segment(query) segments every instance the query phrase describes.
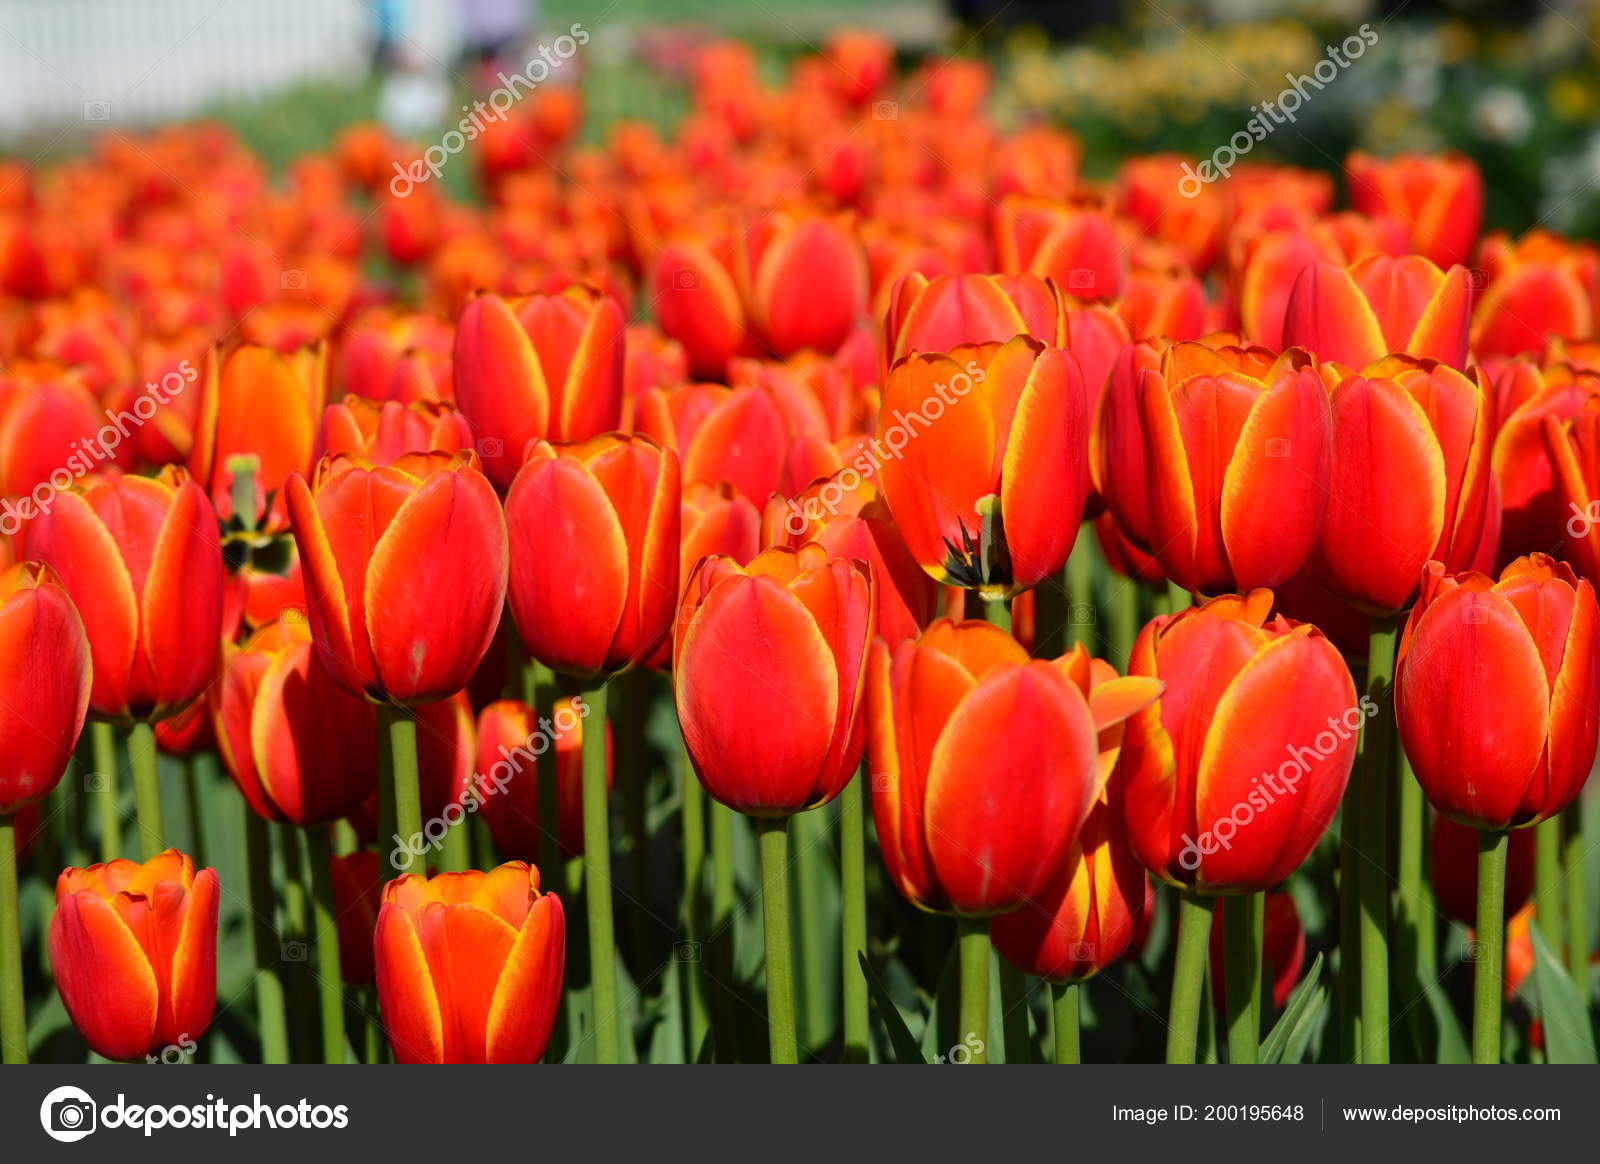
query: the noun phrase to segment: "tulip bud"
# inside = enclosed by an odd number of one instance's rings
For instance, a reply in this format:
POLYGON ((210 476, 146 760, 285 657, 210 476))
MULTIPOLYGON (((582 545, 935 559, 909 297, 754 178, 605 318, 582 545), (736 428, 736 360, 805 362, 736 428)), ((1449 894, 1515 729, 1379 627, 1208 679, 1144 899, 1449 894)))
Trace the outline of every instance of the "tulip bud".
POLYGON ((302 563, 312 633, 320 659, 336 684, 376 701, 410 707, 448 697, 466 685, 494 636, 506 591, 507 535, 499 500, 469 453, 410 453, 385 467, 342 454, 321 461, 310 485, 297 473, 289 481, 289 512, 302 563))
POLYGON ((489 871, 403 876, 385 885, 374 938, 377 989, 383 1022, 396 1061, 403 1063, 532 1063, 542 1058, 560 1001, 564 970, 565 922, 560 898, 540 891, 539 871, 523 862, 509 862, 489 871))
POLYGON ((1546 555, 1531 555, 1509 564, 1496 581, 1475 572, 1449 575, 1442 563, 1430 562, 1424 574, 1421 594, 1407 621, 1396 663, 1395 701, 1401 742, 1422 788, 1438 812, 1460 824, 1484 830, 1502 830, 1535 823, 1559 813, 1574 800, 1588 776, 1600 735, 1600 653, 1596 649, 1597 606, 1592 585, 1546 555))
MULTIPOLYGON (((1458 824, 1446 817, 1438 816, 1432 822, 1431 855, 1432 878, 1430 882, 1438 909, 1447 916, 1470 928, 1476 925, 1479 835, 1476 829, 1458 824)), ((1505 877, 1505 916, 1515 915, 1528 900, 1534 886, 1535 829, 1523 828, 1510 832, 1505 877)))
MULTIPOLYGON (((556 700, 547 719, 539 720, 532 708, 517 700, 499 700, 486 706, 478 715, 475 788, 481 812, 500 853, 517 859, 532 859, 540 853, 541 822, 539 818, 538 785, 545 750, 554 748, 554 762, 544 770, 553 771, 557 782, 557 829, 562 855, 571 857, 583 854, 581 749, 587 711, 576 697, 556 700)), ((611 726, 605 723, 607 788, 613 783, 614 756, 611 726)))
POLYGON ((8 816, 48 795, 61 778, 82 730, 91 692, 90 648, 81 619, 68 594, 49 567, 38 563, 20 563, 0 572, 0 706, 5 708, 6 743, 0 754, 0 816, 8 816))
POLYGON ((1165 881, 1204 893, 1250 893, 1275 887, 1300 865, 1330 824, 1351 773, 1359 731, 1372 710, 1357 701, 1354 683, 1336 648, 1314 627, 1278 617, 1268 620, 1274 596, 1258 589, 1247 596, 1227 596, 1153 620, 1139 633, 1130 662, 1131 674, 1158 677, 1167 687, 1161 699, 1128 721, 1118 775, 1124 783, 1124 808, 1132 847, 1148 870, 1165 881))
POLYGON ((125 859, 62 871, 56 885, 56 909, 50 924, 48 942, 52 970, 67 1014, 92 1050, 111 1060, 131 1060, 200 1038, 210 1024, 215 1004, 218 879, 214 869, 195 870, 190 858, 170 848, 141 865, 125 859))

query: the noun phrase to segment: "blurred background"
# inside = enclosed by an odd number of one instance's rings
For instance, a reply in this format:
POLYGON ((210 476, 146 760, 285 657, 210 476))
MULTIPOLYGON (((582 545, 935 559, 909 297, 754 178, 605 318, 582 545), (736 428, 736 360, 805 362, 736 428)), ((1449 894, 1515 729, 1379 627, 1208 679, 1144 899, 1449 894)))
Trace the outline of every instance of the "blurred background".
POLYGON ((284 0, 0 0, 0 152, 43 163, 83 149, 94 131, 206 117, 230 125, 271 165, 325 145, 342 125, 380 119, 402 135, 429 141, 456 118, 460 99, 485 90, 498 68, 517 69, 535 45, 579 23, 591 35, 574 65, 551 80, 583 87, 584 136, 596 140, 619 118, 641 118, 668 129, 687 108, 687 68, 698 45, 733 35, 756 45, 763 69, 776 79, 791 56, 814 49, 839 25, 870 28, 891 37, 906 64, 931 51, 983 57, 995 68, 994 115, 1007 125, 1035 119, 1070 125, 1084 140, 1088 176, 1104 176, 1125 155, 1225 140, 1248 117, 1251 104, 1282 90, 1284 73, 1303 71, 1365 21, 1379 34, 1358 75, 1312 101, 1292 132, 1276 132, 1257 156, 1333 170, 1349 149, 1463 149, 1491 176, 1487 225, 1517 227, 1534 219, 1571 234, 1593 235, 1600 223, 1600 0, 1290 0, 874 0, 284 0))

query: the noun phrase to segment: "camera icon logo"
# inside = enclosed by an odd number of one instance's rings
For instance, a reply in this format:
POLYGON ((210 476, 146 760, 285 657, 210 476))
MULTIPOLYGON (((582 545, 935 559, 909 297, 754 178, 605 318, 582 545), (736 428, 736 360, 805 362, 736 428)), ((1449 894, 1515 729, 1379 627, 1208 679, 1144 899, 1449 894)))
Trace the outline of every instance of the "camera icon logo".
POLYGON ((1470 268, 1465 271, 1466 282, 1469 289, 1480 290, 1486 287, 1489 281, 1489 274, 1487 270, 1478 268, 1470 268))
POLYGON ((874 103, 872 109, 872 116, 874 120, 886 121, 898 119, 898 103, 891 100, 881 100, 874 103))
POLYGON ((673 952, 674 960, 681 962, 693 962, 697 963, 701 961, 701 943, 696 940, 682 940, 674 943, 673 952))
POLYGON ((1089 268, 1073 268, 1068 274, 1068 283, 1069 289, 1074 291, 1093 290, 1096 284, 1095 271, 1089 268))
POLYGON ((1069 624, 1075 626, 1093 626, 1096 622, 1096 611, 1093 604, 1083 603, 1071 604, 1069 611, 1069 624))
POLYGON ((481 458, 486 460, 499 458, 504 455, 504 444, 502 439, 497 437, 487 437, 479 439, 476 443, 476 450, 481 458))
POLYGON ((283 271, 280 276, 280 289, 288 291, 306 290, 308 286, 308 277, 305 271, 301 269, 289 269, 283 271))
POLYGON ((306 942, 298 940, 291 940, 282 943, 280 950, 282 961, 290 963, 302 963, 307 961, 308 949, 306 942))
POLYGON ((1267 440, 1265 446, 1265 455, 1270 458, 1281 459, 1290 457, 1292 453, 1291 439, 1284 437, 1274 437, 1267 440))
POLYGON ((73 1085, 64 1085, 50 1091, 40 1105, 40 1122, 47 1135, 60 1142, 76 1142, 93 1133, 97 1127, 97 1104, 85 1091, 73 1085))
POLYGON ((699 271, 691 268, 678 268, 672 272, 672 289, 677 290, 698 290, 701 286, 701 276, 699 271))
POLYGON ((99 100, 91 100, 83 103, 82 119, 87 122, 108 122, 111 118, 111 107, 109 101, 99 100))

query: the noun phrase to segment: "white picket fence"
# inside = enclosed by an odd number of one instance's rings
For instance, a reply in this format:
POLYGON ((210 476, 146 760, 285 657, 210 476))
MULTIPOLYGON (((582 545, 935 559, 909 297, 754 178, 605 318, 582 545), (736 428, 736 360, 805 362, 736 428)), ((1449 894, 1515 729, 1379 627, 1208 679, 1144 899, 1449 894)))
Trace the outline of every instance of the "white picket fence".
MULTIPOLYGON (((312 78, 359 76, 366 67, 373 33, 370 0, 0 0, 0 138, 36 133, 76 120, 140 124, 193 113, 218 101, 259 97, 312 78)), ((461 35, 452 0, 408 0, 407 36, 419 50, 446 62, 455 56, 461 35)))

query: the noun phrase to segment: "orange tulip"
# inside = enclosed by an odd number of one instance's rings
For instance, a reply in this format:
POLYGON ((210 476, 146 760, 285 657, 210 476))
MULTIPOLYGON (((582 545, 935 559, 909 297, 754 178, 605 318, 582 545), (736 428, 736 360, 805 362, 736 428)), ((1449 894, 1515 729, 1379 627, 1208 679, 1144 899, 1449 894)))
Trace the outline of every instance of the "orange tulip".
POLYGON ((1173 345, 1163 356, 1159 371, 1144 371, 1139 396, 1148 487, 1149 540, 1167 577, 1191 592, 1212 594, 1278 585, 1301 571, 1316 545, 1323 517, 1330 469, 1331 421, 1327 392, 1309 356, 1294 350, 1276 358, 1262 348, 1213 347, 1189 343, 1173 345))
POLYGON ((1139 633, 1130 662, 1130 673, 1159 678, 1166 686, 1159 702, 1138 712, 1128 721, 1118 773, 1131 845, 1147 869, 1166 881, 1204 893, 1257 892, 1276 886, 1298 867, 1324 833, 1338 807, 1353 764, 1358 733, 1369 712, 1366 703, 1358 704, 1352 678, 1337 650, 1315 627, 1269 616, 1272 592, 1258 589, 1245 596, 1227 596, 1153 620, 1139 633))
POLYGON ((376 747, 377 715, 373 706, 334 681, 313 648, 311 631, 297 616, 262 628, 242 648, 225 645, 223 678, 211 695, 212 716, 220 759, 252 809, 267 820, 288 820, 301 827, 323 826, 350 815, 375 791, 378 775, 376 747))
POLYGON ((980 916, 1007 913, 1041 897, 1068 860, 1081 828, 1110 774, 1124 719, 1159 695, 1159 683, 1118 677, 1103 663, 1095 664, 1081 647, 1056 661, 1031 660, 1014 638, 988 623, 937 620, 919 637, 892 648, 880 640, 873 645, 867 679, 873 806, 879 840, 890 877, 910 902, 925 910, 980 916))
POLYGON ((687 584, 674 633, 673 675, 675 699, 686 748, 701 783, 714 799, 750 816, 781 817, 830 801, 852 776, 860 756, 860 692, 868 645, 875 629, 876 605, 873 580, 865 566, 830 557, 820 545, 810 543, 798 550, 781 547, 764 550, 745 567, 720 555, 702 561, 687 584))
POLYGON ((378 997, 386 1033, 396 1060, 403 1063, 533 1063, 543 1057, 560 1000, 564 972, 565 922, 560 898, 540 891, 539 871, 523 862, 509 862, 489 871, 403 876, 385 885, 374 941, 378 997))
POLYGON ((131 467, 131 448, 119 451, 124 434, 110 420, 84 382, 83 373, 46 362, 29 361, 11 366, 0 379, 0 496, 9 498, 0 506, 0 532, 14 536, 34 512, 25 499, 14 501, 9 497, 29 494, 42 485, 41 495, 71 484, 77 477, 113 464, 131 467))
POLYGON ((1031 588, 1061 568, 1070 553, 1087 497, 1087 399, 1079 364, 1070 353, 1019 335, 1006 342, 957 347, 947 354, 913 355, 896 363, 889 376, 878 421, 877 446, 886 450, 877 478, 889 508, 913 556, 935 580, 977 589, 987 597, 1009 596, 1031 588))
POLYGON ((894 287, 884 328, 885 372, 895 362, 915 352, 947 352, 959 346, 1000 343, 1020 334, 1028 334, 1045 345, 1062 345, 1067 337, 1062 293, 1054 282, 1027 274, 1013 276, 968 274, 940 275, 931 280, 916 272, 903 277, 894 287))
POLYGON ((259 344, 242 344, 224 357, 218 349, 210 350, 205 361, 199 414, 188 466, 225 522, 232 516, 252 524, 263 521, 272 529, 283 529, 285 517, 285 488, 290 474, 310 472, 318 427, 327 395, 326 351, 320 343, 287 356, 259 344), (241 462, 251 465, 255 499, 254 513, 234 514, 234 479, 241 462))
POLYGON ((1499 234, 1486 238, 1480 260, 1487 283, 1479 298, 1473 315, 1472 348, 1479 358, 1487 360, 1540 351, 1552 336, 1568 341, 1584 341, 1595 337, 1597 312, 1600 308, 1600 251, 1591 245, 1573 243, 1545 231, 1535 230, 1513 244, 1499 234))
POLYGON ((510 606, 519 631, 532 657, 563 673, 588 678, 615 673, 647 659, 668 632, 678 592, 679 476, 677 456, 646 438, 613 434, 576 445, 537 444, 506 495, 506 512, 514 568, 510 581, 510 606))
POLYGON ((1415 592, 1423 564, 1433 557, 1459 569, 1472 564, 1485 535, 1491 498, 1490 441, 1493 406, 1479 372, 1472 379, 1442 364, 1396 356, 1382 361, 1337 385, 1332 394, 1333 448, 1329 499, 1313 568, 1329 591, 1368 612, 1389 613, 1405 608, 1415 592))
POLYGON ((1109 783, 1096 800, 1055 876, 1038 896, 1015 911, 994 917, 989 930, 996 950, 1020 970, 1056 983, 1080 982, 1111 966, 1132 946, 1143 920, 1148 885, 1145 870, 1128 846, 1119 807, 1109 803, 1109 783))
POLYGON ((1099 300, 1113 304, 1121 295, 1126 271, 1125 250, 1118 239, 1114 222, 1107 213, 1088 207, 1075 207, 1047 200, 1012 197, 1003 200, 995 214, 995 250, 1001 270, 1009 274, 1029 274, 1052 279, 1061 290, 1076 300, 1099 300))
POLYGON ((1346 159, 1351 203, 1356 211, 1370 215, 1389 214, 1408 224, 1412 249, 1442 268, 1467 262, 1481 225, 1484 196, 1482 178, 1475 163, 1460 153, 1437 156, 1405 154, 1384 161, 1357 150, 1346 159))
POLYGON ((1283 345, 1305 348, 1317 358, 1358 369, 1396 352, 1462 369, 1466 367, 1472 301, 1475 283, 1471 273, 1456 265, 1444 271, 1417 254, 1398 257, 1376 253, 1347 267, 1321 261, 1301 271, 1289 296, 1283 328, 1283 345))
POLYGON ((218 880, 214 869, 195 870, 190 858, 170 848, 141 865, 127 860, 63 870, 56 883, 56 909, 49 928, 48 944, 53 974, 68 1014, 92 1050, 111 1060, 131 1060, 200 1038, 211 1022, 215 1005, 218 880))
POLYGON ((1561 443, 1567 423, 1600 405, 1600 374, 1577 370, 1563 364, 1542 369, 1525 357, 1508 363, 1496 379, 1497 415, 1502 418, 1493 444, 1492 467, 1502 506, 1502 525, 1496 567, 1531 552, 1559 553, 1566 536, 1566 524, 1574 515, 1563 498, 1544 433, 1547 418, 1561 443))
POLYGON ((202 491, 181 469, 169 468, 156 478, 121 477, 98 484, 83 493, 64 493, 25 529, 25 553, 53 566, 84 619, 94 663, 91 709, 97 717, 124 723, 160 720, 182 709, 200 696, 216 672, 222 621, 224 576, 216 516, 202 491))
POLYGON ((431 401, 417 401, 407 405, 391 400, 379 404, 350 394, 341 402, 329 405, 323 416, 316 451, 316 457, 343 453, 368 460, 377 466, 388 465, 410 452, 454 453, 473 448, 473 434, 464 416, 449 405, 431 401))
POLYGON ((1396 662, 1395 703, 1401 742, 1424 791, 1440 815, 1477 829, 1498 830, 1535 823, 1557 814, 1575 799, 1588 775, 1600 736, 1600 655, 1596 642, 1599 614, 1592 585, 1546 555, 1536 554, 1510 563, 1496 581, 1473 572, 1450 575, 1440 562, 1428 563, 1419 598, 1406 623, 1396 662))
POLYGON ((444 698, 464 687, 493 639, 505 597, 508 543, 501 507, 473 454, 412 453, 383 468, 344 454, 322 460, 310 485, 298 472, 289 481, 289 511, 303 570, 312 633, 321 663, 339 686, 377 701, 410 707, 444 698))
POLYGON ((48 795, 60 779, 80 735, 89 704, 91 686, 90 649, 81 618, 63 586, 48 566, 33 562, 14 564, 0 573, 0 707, 4 707, 7 737, 0 765, 0 817, 7 817, 48 795))
POLYGON ((492 294, 478 295, 465 307, 457 324, 453 372, 456 401, 479 440, 486 471, 497 488, 507 489, 535 440, 570 441, 586 440, 618 427, 621 418, 625 364, 625 318, 616 300, 591 287, 574 284, 558 295, 534 295, 508 301, 492 294))

